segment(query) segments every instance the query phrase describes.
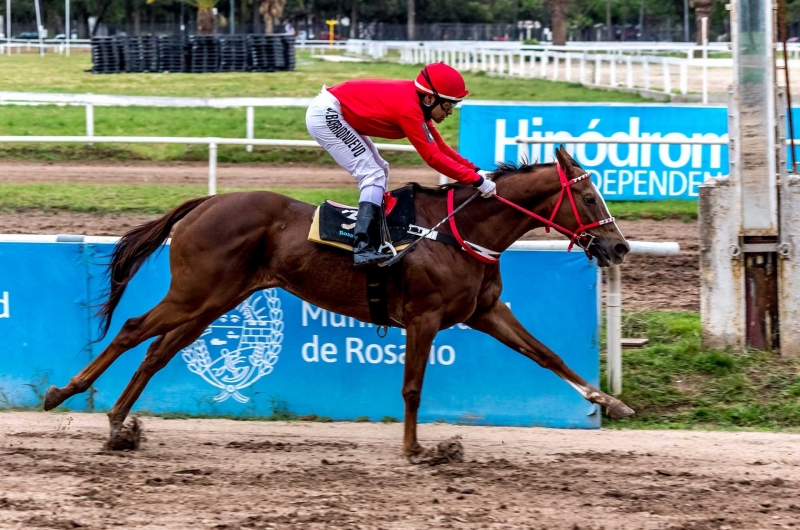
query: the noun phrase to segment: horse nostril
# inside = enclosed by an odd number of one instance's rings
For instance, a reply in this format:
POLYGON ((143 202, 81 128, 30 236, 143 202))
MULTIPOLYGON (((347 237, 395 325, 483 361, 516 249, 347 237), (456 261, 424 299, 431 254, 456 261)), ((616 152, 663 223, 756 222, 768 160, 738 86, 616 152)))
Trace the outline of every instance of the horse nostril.
POLYGON ((621 257, 625 255, 630 252, 630 246, 626 243, 619 243, 614 246, 614 250, 617 255, 621 257))

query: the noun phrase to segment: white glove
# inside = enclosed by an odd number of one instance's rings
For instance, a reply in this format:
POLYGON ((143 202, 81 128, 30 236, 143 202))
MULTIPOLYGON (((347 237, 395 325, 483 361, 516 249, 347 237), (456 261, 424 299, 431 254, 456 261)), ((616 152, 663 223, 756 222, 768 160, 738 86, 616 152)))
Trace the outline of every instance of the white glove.
POLYGON ((485 178, 488 178, 491 174, 492 173, 484 170, 480 170, 480 169, 476 171, 479 175, 485 178))
POLYGON ((477 188, 481 193, 483 198, 488 198, 496 193, 496 184, 492 181, 485 177, 483 177, 483 181, 481 185, 477 186, 477 188))

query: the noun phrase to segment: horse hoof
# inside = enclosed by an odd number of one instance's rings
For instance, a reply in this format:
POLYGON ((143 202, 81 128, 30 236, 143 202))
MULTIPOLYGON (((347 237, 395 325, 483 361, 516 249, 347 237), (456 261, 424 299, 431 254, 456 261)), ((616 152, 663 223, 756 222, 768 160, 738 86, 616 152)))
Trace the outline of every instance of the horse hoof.
POLYGON ((44 406, 44 411, 49 411, 55 408, 61 404, 63 400, 60 396, 60 391, 58 387, 54 386, 50 386, 47 390, 45 395, 44 406))
POLYGON ((407 449, 404 446, 403 453, 409 459, 421 456, 427 453, 427 450, 420 445, 416 444, 407 449))
POLYGON ((129 426, 122 425, 113 429, 109 438, 104 447, 105 450, 113 451, 136 450, 140 447, 141 443, 144 439, 141 423, 137 418, 133 418, 129 426))
POLYGON ((620 401, 605 409, 608 416, 612 419, 617 420, 625 418, 635 414, 635 411, 620 401))

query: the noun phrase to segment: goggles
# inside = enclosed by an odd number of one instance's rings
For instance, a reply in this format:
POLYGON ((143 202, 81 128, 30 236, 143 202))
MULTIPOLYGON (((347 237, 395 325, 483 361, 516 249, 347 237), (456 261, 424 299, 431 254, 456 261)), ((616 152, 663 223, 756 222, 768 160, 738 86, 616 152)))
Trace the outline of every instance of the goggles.
POLYGON ((443 99, 441 103, 441 106, 444 111, 449 112, 456 108, 460 102, 461 101, 455 101, 451 100, 443 99))

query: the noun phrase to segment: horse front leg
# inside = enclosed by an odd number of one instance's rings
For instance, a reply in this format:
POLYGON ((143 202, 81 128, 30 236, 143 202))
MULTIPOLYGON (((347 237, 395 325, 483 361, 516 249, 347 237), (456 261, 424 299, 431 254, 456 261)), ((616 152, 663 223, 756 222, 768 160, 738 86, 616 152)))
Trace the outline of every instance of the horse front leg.
POLYGON ((425 371, 432 343, 439 329, 440 319, 436 314, 425 314, 413 320, 407 325, 406 356, 402 393, 405 403, 403 454, 408 457, 421 454, 424 450, 417 440, 417 420, 425 371))
POLYGON ((586 381, 565 364, 559 356, 529 333, 516 318, 508 307, 498 299, 488 310, 478 312, 465 323, 474 329, 488 334, 512 349, 519 352, 536 362, 541 366, 554 372, 574 388, 588 401, 606 407, 607 414, 613 419, 620 419, 634 414, 634 410, 629 407, 619 400, 604 393, 586 381))

